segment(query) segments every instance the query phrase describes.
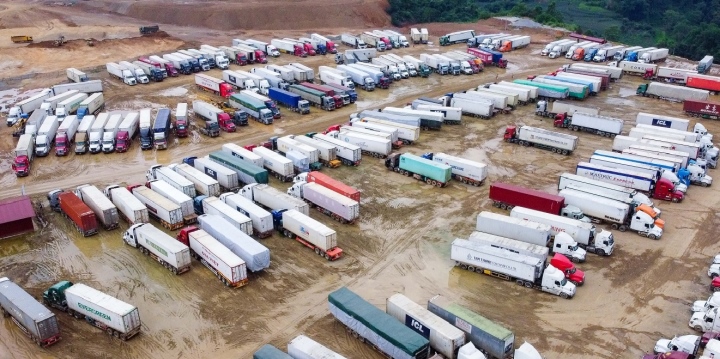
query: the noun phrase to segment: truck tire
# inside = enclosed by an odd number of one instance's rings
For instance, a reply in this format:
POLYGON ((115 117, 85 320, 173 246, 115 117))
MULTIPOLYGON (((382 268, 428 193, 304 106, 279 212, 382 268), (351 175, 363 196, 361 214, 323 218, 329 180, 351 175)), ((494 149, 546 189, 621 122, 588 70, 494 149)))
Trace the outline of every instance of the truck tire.
POLYGON ((649 234, 646 236, 650 239, 656 240, 658 238, 653 234, 649 234))
POLYGON ((702 326, 698 325, 696 325, 696 326, 692 328, 697 331, 703 332, 702 328, 703 330, 702 326))
POLYGON ((317 255, 321 255, 320 250, 319 248, 315 248, 315 252, 317 255))
POLYGON ((597 248, 596 250, 595 248, 595 253, 596 255, 605 256, 605 251, 602 249, 597 248))
POLYGON ((563 292, 564 293, 560 293, 560 297, 564 299, 569 299, 569 298, 568 294, 563 292))

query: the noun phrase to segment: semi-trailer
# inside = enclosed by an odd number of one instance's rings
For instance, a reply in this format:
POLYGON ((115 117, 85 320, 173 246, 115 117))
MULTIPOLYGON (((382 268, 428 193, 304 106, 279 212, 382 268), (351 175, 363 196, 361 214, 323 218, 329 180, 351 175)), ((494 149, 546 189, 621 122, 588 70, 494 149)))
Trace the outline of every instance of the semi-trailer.
POLYGON ((450 166, 452 169, 452 178, 461 182, 476 186, 481 186, 487 177, 488 172, 487 165, 479 162, 473 161, 443 153, 427 153, 422 155, 422 157, 438 163, 444 164, 450 166))
MULTIPOLYGON (((275 57, 279 57, 280 53, 277 48, 273 45, 260 41, 252 39, 246 39, 245 42, 254 47, 262 51, 268 56, 275 57)), ((235 42, 235 40, 232 41, 235 42)))
POLYGON ((301 82, 300 86, 311 89, 323 94, 326 97, 334 101, 334 108, 338 108, 343 107, 344 103, 342 98, 336 94, 334 89, 330 87, 323 85, 316 84, 307 82, 301 82))
POLYGON ((35 156, 39 157, 43 157, 49 154, 54 143, 55 137, 60 124, 59 119, 55 116, 48 116, 39 127, 35 140, 35 156))
POLYGON ((61 123, 57 131, 54 142, 56 156, 64 156, 69 153, 73 143, 80 122, 75 115, 70 115, 61 123))
POLYGON ((707 101, 709 96, 709 91, 689 87, 685 87, 656 82, 651 82, 651 83, 639 85, 636 91, 636 95, 641 95, 645 97, 657 98, 677 102, 681 102, 687 100, 707 101))
POLYGON ((420 359, 429 357, 430 345, 427 339, 391 316, 369 303, 346 287, 342 287, 328 295, 328 303, 331 314, 346 327, 354 336, 362 338, 383 354, 392 358, 420 359))
POLYGON ((115 151, 116 138, 118 129, 122 120, 122 115, 117 113, 111 115, 106 123, 102 132, 101 149, 103 153, 111 153, 115 151))
POLYGON ((293 164, 291 160, 265 147, 252 147, 252 152, 263 158, 263 167, 271 174, 283 182, 287 182, 291 181, 294 175, 294 171, 293 164))
POLYGON ((320 134, 308 134, 308 137, 310 137, 314 140, 328 144, 328 145, 335 146, 337 150, 337 158, 344 164, 350 166, 358 166, 362 159, 362 150, 359 146, 341 141, 331 136, 320 134))
POLYGON ((636 117, 636 125, 644 124, 649 125, 666 128, 669 128, 682 131, 688 131, 689 127, 689 120, 680 118, 662 115, 639 112, 636 117))
POLYGON ((144 254, 149 256, 158 262, 174 274, 178 275, 190 270, 190 252, 188 247, 152 225, 148 223, 133 224, 123 235, 123 241, 127 244, 139 250, 144 254))
POLYGON ((579 112, 575 112, 571 118, 563 116, 554 120, 554 127, 568 128, 574 131, 582 131, 596 134, 604 137, 608 137, 612 138, 621 134, 624 123, 622 119, 615 118, 587 113, 579 112))
POLYGON ((688 75, 686 84, 688 87, 702 90, 706 90, 710 92, 715 95, 720 91, 720 79, 716 76, 712 76, 700 74, 694 74, 692 75, 688 75))
POLYGON ((287 89, 289 83, 282 79, 280 74, 265 68, 256 67, 251 69, 251 73, 255 75, 259 76, 268 82, 269 88, 264 90, 266 91, 270 88, 287 89))
POLYGON ((285 236, 296 240, 330 261, 336 260, 342 257, 343 251, 337 244, 337 235, 335 231, 319 222, 296 210, 291 209, 287 210, 278 210, 272 211, 273 222, 275 229, 285 236))
POLYGON ((687 115, 707 119, 720 119, 720 104, 706 101, 685 100, 683 103, 683 110, 687 115))
POLYGON ((47 347, 61 340, 60 331, 58 321, 54 314, 18 285, 5 276, 0 279, 0 312, 3 317, 12 317, 12 321, 34 342, 41 347, 47 347))
POLYGON ((179 75, 178 69, 175 68, 173 63, 169 61, 162 58, 162 57, 154 55, 147 57, 140 57, 138 60, 152 65, 161 70, 165 78, 169 76, 174 77, 180 76, 179 75))
POLYGON ((343 99, 344 105, 348 105, 357 102, 357 93, 354 89, 354 85, 351 80, 350 82, 353 86, 353 88, 346 87, 342 85, 331 83, 325 85, 333 89, 336 93, 338 95, 343 99))
POLYGON ((346 359, 346 357, 334 352, 321 344, 303 335, 299 335, 288 343, 288 349, 289 357, 295 359, 346 359))
POLYGON ((207 196, 216 196, 220 195, 220 185, 218 181, 190 165, 185 163, 173 164, 167 167, 193 183, 197 194, 201 194, 207 196))
POLYGON ((170 108, 162 108, 158 110, 152 129, 152 143, 156 150, 168 148, 168 139, 171 128, 170 115, 170 108))
POLYGON ((348 124, 351 126, 341 126, 338 128, 352 128, 368 130, 378 134, 385 135, 390 134, 393 146, 399 148, 404 144, 408 142, 412 142, 416 139, 408 138, 404 132, 402 135, 404 138, 399 137, 401 136, 400 132, 397 127, 393 126, 388 126, 372 122, 364 122, 359 119, 354 119, 348 124))
POLYGON ((274 116, 272 112, 263 101, 247 94, 248 93, 236 93, 230 96, 228 104, 233 107, 241 110, 247 113, 250 117, 256 121, 267 125, 272 124, 274 116))
POLYGON ((304 182, 309 183, 315 183, 330 190, 349 198, 359 203, 360 201, 360 191, 339 181, 336 180, 329 176, 317 171, 313 171, 306 173, 301 173, 293 179, 294 183, 304 182))
POLYGON ((278 88, 269 88, 268 91, 268 97, 273 100, 279 103, 284 105, 293 111, 302 114, 306 114, 310 113, 310 103, 306 100, 302 99, 300 95, 278 88))
POLYGON ((550 131, 544 129, 528 126, 522 126, 518 128, 514 125, 507 126, 503 137, 505 142, 512 143, 516 143, 523 146, 532 146, 549 150, 553 152, 565 155, 569 155, 577 148, 578 142, 578 137, 576 136, 550 131))
POLYGON ((407 153, 404 154, 394 153, 385 160, 386 169, 401 173, 406 176, 411 176, 418 180, 423 181, 433 186, 442 187, 446 186, 452 176, 452 167, 417 156, 407 153))
POLYGON ((148 208, 134 196, 131 193, 127 188, 116 185, 110 185, 104 189, 104 195, 109 198, 119 211, 119 216, 126 220, 130 225, 149 222, 148 208))
POLYGON ((246 262, 205 231, 200 229, 195 226, 189 226, 181 230, 177 236, 177 240, 188 247, 190 251, 190 256, 194 257, 209 269, 225 286, 232 287, 240 287, 246 285, 248 281, 246 262))
POLYGON ((313 147, 304 144, 295 140, 293 136, 285 136, 283 137, 271 138, 271 141, 275 149, 282 154, 292 151, 296 151, 307 157, 311 169, 320 169, 322 165, 319 160, 319 151, 313 147))
POLYGON ((151 109, 147 108, 139 110, 139 128, 140 144, 141 150, 148 150, 153 148, 153 128, 151 114, 151 109))
POLYGON ((368 135, 372 137, 378 137, 390 141, 392 149, 396 149, 401 148, 404 142, 397 140, 393 140, 393 138, 397 138, 397 131, 390 133, 389 132, 377 131, 356 126, 337 125, 333 125, 328 128, 327 133, 334 136, 337 134, 334 131, 342 132, 340 133, 353 132, 359 134, 368 135))
MULTIPOLYGON (((420 110, 414 110, 411 108, 385 107, 381 112, 385 114, 405 116, 410 116, 420 118, 420 127, 423 129, 428 129, 439 130, 442 126, 445 117, 441 114, 436 112, 420 110)), ((373 117, 369 113, 367 117, 373 117)))
MULTIPOLYGON (((687 191, 687 185, 681 183, 676 174, 672 172, 671 168, 665 169, 672 166, 670 163, 658 161, 649 161, 645 159, 630 155, 624 155, 609 151, 602 151, 604 152, 594 153, 590 158, 589 163, 611 168, 631 171, 627 173, 622 173, 631 176, 635 176, 642 173, 642 177, 654 183, 661 179, 666 179, 672 183, 677 191, 684 193, 687 191)), ((713 180, 708 177, 708 181, 713 180)), ((638 181, 643 181, 643 178, 638 181)))
POLYGON ((630 130, 629 136, 636 138, 643 138, 643 136, 648 135, 668 138, 670 139, 674 139, 686 142, 702 142, 702 136, 697 133, 677 130, 649 125, 640 124, 630 130))
POLYGON ((250 200, 255 202, 268 209, 276 211, 286 209, 294 209, 306 215, 309 215, 309 207, 307 203, 301 200, 287 194, 279 191, 267 185, 259 184, 249 184, 242 188, 238 193, 250 200))
POLYGON ((686 84, 688 75, 698 74, 698 72, 693 70, 677 68, 665 67, 657 67, 657 71, 653 79, 672 83, 686 84))
POLYGON ((386 76, 386 74, 381 71, 380 67, 367 63, 354 63, 346 66, 362 72, 369 76, 374 82, 376 88, 388 89, 392 79, 386 76))
POLYGON ((84 319, 87 323, 100 329, 108 334, 124 341, 128 340, 140 332, 142 324, 140 318, 138 308, 100 291, 80 283, 74 284, 68 281, 61 281, 44 291, 42 296, 44 304, 60 310, 78 319, 84 319))
POLYGON ((85 237, 97 234, 98 228, 97 218, 92 209, 88 206, 73 192, 65 192, 61 190, 54 190, 48 193, 48 199, 52 202, 58 203, 58 209, 65 217, 71 220, 78 231, 85 237))
POLYGON ((251 219, 252 229, 252 234, 262 239, 271 236, 273 229, 273 219, 271 213, 265 210, 261 207, 257 205, 252 201, 239 194, 231 193, 223 193, 219 198, 227 205, 251 219))
POLYGON ((648 214, 654 217, 659 216, 661 211, 656 207, 651 199, 643 193, 637 190, 616 184, 602 181, 595 179, 569 173, 564 173, 559 176, 558 187, 558 191, 570 187, 583 191, 595 193, 603 197, 613 198, 622 202, 629 203, 635 203, 635 207, 643 204, 649 208, 648 214))
POLYGON ((140 185, 135 185, 128 188, 134 196, 148 208, 148 214, 152 217, 156 218, 166 228, 170 230, 176 230, 182 227, 184 223, 184 218, 182 210, 178 204, 174 203, 156 192, 147 187, 140 185))
POLYGON ((8 110, 6 123, 8 127, 15 125, 20 118, 28 118, 35 110, 39 109, 46 99, 56 96, 52 89, 43 89, 38 94, 34 95, 27 99, 18 102, 8 110))
POLYGON ((564 86, 557 86, 549 84, 541 83, 536 81, 517 79, 512 83, 536 87, 538 92, 538 96, 539 98, 556 100, 568 98, 569 94, 569 89, 564 86))
POLYGON ((360 148, 363 154, 378 158, 386 158, 392 151, 392 145, 391 140, 372 135, 369 135, 357 132, 345 131, 330 131, 327 135, 336 139, 341 142, 352 144, 360 148))
POLYGON ((66 116, 70 115, 75 114, 81 103, 85 101, 88 97, 88 94, 84 93, 78 93, 58 103, 55 109, 54 115, 55 114, 61 122, 66 116))
POLYGON ((351 119, 352 126, 358 126, 370 129, 375 129, 381 131, 384 129, 395 129, 398 135, 398 139, 408 146, 419 139, 420 129, 418 126, 414 126, 370 117, 362 117, 360 118, 355 118, 351 119))
POLYGON ((603 78, 595 76, 591 76, 570 72, 558 71, 550 74, 552 76, 545 76, 557 81, 566 82, 582 85, 589 86, 589 95, 596 95, 606 88, 603 87, 603 78))
POLYGON ((236 210, 229 205, 222 201, 217 197, 199 196, 193 199, 195 211, 199 216, 205 214, 219 216, 224 219, 234 227, 246 234, 249 235, 253 234, 252 220, 240 212, 236 210))
POLYGON ((236 132, 236 127, 229 115, 222 110, 206 102, 198 100, 192 102, 194 115, 202 121, 197 121, 197 126, 200 132, 201 133, 210 137, 219 137, 221 128, 228 132, 236 132))
POLYGON ((200 228, 206 232, 240 258, 244 261, 248 269, 252 272, 258 272, 269 268, 270 264, 270 252, 267 248, 238 229, 220 216, 204 214, 198 217, 198 221, 200 228))
POLYGON ((140 115, 136 112, 131 112, 126 115, 120 123, 117 133, 115 141, 115 151, 121 153, 128 151, 138 131, 139 125, 138 116, 140 115))
POLYGON ((324 93, 304 86, 298 85, 288 85, 288 91, 296 94, 300 96, 304 99, 316 106, 328 111, 334 110, 336 102, 335 99, 330 96, 328 96, 324 93))
POLYGON ((115 63, 110 62, 106 64, 106 69, 108 73, 118 79, 122 80, 126 84, 132 86, 137 84, 137 80, 132 72, 115 63))
POLYGON ((337 146, 324 142, 311 138, 307 136, 299 135, 297 136, 291 135, 293 139, 299 142, 314 148, 318 150, 319 156, 319 162, 323 164, 324 166, 332 168, 336 168, 340 166, 342 162, 338 158, 337 154, 338 150, 337 146))
POLYGON ((239 189, 238 175, 237 172, 219 163, 215 162, 208 157, 201 158, 193 157, 188 157, 183 159, 183 162, 191 165, 198 170, 204 173, 217 181, 222 192, 229 191, 233 192, 239 189))
POLYGON ((182 192, 191 198, 197 197, 195 186, 192 182, 170 168, 158 164, 150 167, 146 173, 146 181, 157 180, 163 180, 182 192))
POLYGON ((465 30, 461 31, 453 32, 442 36, 438 39, 441 46, 445 46, 457 43, 466 43, 470 39, 475 37, 475 32, 471 30, 465 30))
POLYGON ((287 190, 287 194, 299 199, 301 199, 311 204, 319 211, 342 223, 351 224, 355 222, 360 216, 359 202, 333 190, 313 182, 297 181, 287 190))
POLYGON ((119 225, 119 216, 117 207, 96 187, 85 183, 84 185, 78 186, 75 191, 76 196, 82 200, 95 214, 97 219, 101 222, 106 230, 111 230, 117 228, 119 225))
POLYGON ((545 261, 538 258, 484 245, 463 239, 456 239, 452 242, 451 251, 451 259, 455 261, 457 266, 467 270, 485 274, 508 280, 513 280, 519 285, 557 295, 567 300, 575 296, 576 288, 575 284, 569 282, 565 277, 562 271, 551 265, 545 266, 545 261))
POLYGON ((701 59, 698 64, 697 68, 697 72, 703 74, 709 72, 709 71, 713 64, 714 58, 714 57, 710 55, 707 55, 701 59))
POLYGON ((500 111, 495 110, 493 102, 487 99, 465 96, 459 93, 454 95, 449 100, 448 105, 462 110, 462 114, 469 116, 486 119, 488 119, 500 111))
POLYGON ((180 206, 183 216, 185 224, 195 223, 197 220, 197 215, 194 210, 193 199, 189 197, 166 182, 161 180, 151 180, 146 185, 151 189, 179 206, 180 206))
POLYGON ((576 174, 582 176, 599 180, 599 181, 622 185, 623 186, 650 194, 655 198, 675 202, 680 202, 684 199, 684 195, 681 191, 677 190, 675 184, 668 179, 655 175, 617 167, 608 167, 601 164, 595 164, 587 162, 579 162, 576 168, 576 174))
POLYGON ((218 151, 214 152, 211 152, 206 159, 226 167, 232 170, 237 174, 237 178, 240 183, 244 184, 259 183, 264 184, 268 183, 269 175, 267 170, 262 167, 257 166, 233 155, 223 151, 218 151))
POLYGON ((423 129, 421 119, 417 116, 411 115, 407 113, 403 114, 396 114, 388 112, 381 112, 381 110, 364 110, 359 113, 354 113, 350 115, 350 119, 355 118, 366 118, 366 117, 388 121, 395 123, 399 123, 411 126, 419 127, 419 128, 423 129))
POLYGON ((335 54, 337 53, 337 49, 336 46, 333 41, 329 40, 327 37, 320 35, 316 33, 314 33, 310 35, 311 38, 319 42, 320 42, 320 44, 325 46, 328 53, 335 54))
POLYGON ((78 120, 82 120, 86 115, 97 115, 100 111, 104 109, 105 103, 104 96, 102 92, 98 92, 90 95, 84 100, 80 103, 77 109, 76 115, 78 120))
POLYGON ((14 159, 11 165, 12 170, 14 171, 17 177, 23 177, 29 175, 31 163, 33 159, 34 152, 33 148, 34 144, 34 137, 30 134, 22 134, 20 137, 13 153, 14 159))
POLYGON ((413 101, 411 105, 412 109, 422 111, 427 111, 439 113, 443 115, 442 119, 444 124, 454 125, 458 125, 462 124, 462 115, 463 109, 459 107, 453 107, 443 106, 439 104, 425 102, 421 99, 413 101))
POLYGON ((556 80, 552 79, 553 76, 543 77, 538 77, 530 76, 532 77, 531 81, 534 83, 538 83, 547 85, 551 85, 559 91, 562 91, 563 88, 567 90, 567 97, 572 99, 579 100, 583 100, 589 96, 590 91, 588 86, 556 80))
POLYGON ((137 83, 145 84, 149 83, 149 79, 143 70, 139 67, 127 61, 121 61, 117 64, 121 67, 131 72, 136 79, 137 83))
POLYGON ((366 91, 374 91, 376 84, 373 78, 365 72, 360 70, 356 68, 350 67, 346 65, 338 65, 337 69, 342 71, 349 76, 354 84, 362 88, 366 91))
POLYGON ((578 207, 570 205, 566 205, 564 198, 560 196, 501 182, 496 182, 490 185, 489 199, 493 201, 493 206, 507 210, 512 210, 513 207, 519 206, 543 212, 570 218, 586 222, 591 222, 578 207))

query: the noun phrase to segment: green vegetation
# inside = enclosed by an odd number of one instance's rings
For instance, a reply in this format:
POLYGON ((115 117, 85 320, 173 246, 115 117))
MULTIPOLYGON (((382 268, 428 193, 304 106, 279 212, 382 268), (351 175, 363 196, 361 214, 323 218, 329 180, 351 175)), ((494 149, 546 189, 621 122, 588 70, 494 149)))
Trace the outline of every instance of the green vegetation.
POLYGON ((720 8, 720 0, 566 0, 562 1, 546 0, 390 0, 388 11, 394 24, 399 26, 427 22, 470 22, 495 16, 513 16, 528 17, 542 24, 561 27, 574 31, 632 45, 667 47, 673 54, 697 60, 708 54, 720 59, 720 8))

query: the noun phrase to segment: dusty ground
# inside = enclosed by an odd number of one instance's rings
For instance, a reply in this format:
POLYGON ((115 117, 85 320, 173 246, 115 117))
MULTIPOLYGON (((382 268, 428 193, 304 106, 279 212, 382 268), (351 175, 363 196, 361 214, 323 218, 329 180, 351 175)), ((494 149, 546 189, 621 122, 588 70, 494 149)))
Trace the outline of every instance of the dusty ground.
MULTIPOLYGON (((436 293, 445 295, 515 331, 518 346, 524 341, 530 342, 548 358, 634 358, 651 349, 658 338, 693 332, 687 326, 690 302, 709 296, 705 273, 710 257, 720 251, 714 228, 720 222, 715 210, 720 202, 718 188, 692 187, 684 204, 660 203, 667 223, 665 236, 657 242, 628 233, 614 233, 619 247, 610 259, 592 255, 579 267, 587 272, 587 282, 570 301, 492 278, 455 269, 449 259, 449 244, 454 238, 467 236, 473 229, 478 211, 495 210, 487 200, 488 185, 478 188, 455 183, 440 190, 385 170, 380 160, 365 157, 360 167, 327 170, 332 176, 363 190, 362 215, 359 225, 340 225, 317 213, 312 216, 334 228, 347 257, 330 264, 296 243, 277 235, 262 241, 272 252, 272 268, 253 277, 246 288, 226 290, 198 261, 190 272, 176 277, 120 241, 121 229, 86 238, 78 237, 64 217, 45 211, 37 233, 0 242, 0 275, 9 277, 37 296, 52 283, 65 279, 89 284, 139 307, 143 323, 143 334, 124 344, 81 322, 60 314, 63 341, 46 350, 37 348, 7 319, 0 326, 0 358, 88 357, 163 358, 194 357, 247 358, 265 342, 284 348, 289 340, 303 332, 349 358, 381 358, 368 347, 349 336, 327 311, 327 293, 343 285, 348 286, 382 309, 389 295, 398 291, 423 304, 436 293)), ((40 200, 50 188, 70 189, 87 182, 102 187, 112 183, 143 182, 145 170, 154 163, 170 164, 190 155, 205 155, 229 141, 243 145, 265 141, 269 136, 319 131, 348 119, 348 114, 362 109, 404 104, 415 98, 471 88, 486 82, 548 72, 566 61, 538 57, 540 43, 557 34, 537 34, 531 47, 508 55, 511 65, 507 71, 489 67, 481 75, 404 80, 387 89, 368 93, 360 90, 357 105, 330 112, 315 110, 304 117, 284 110, 283 119, 268 127, 253 123, 234 134, 224 134, 213 140, 197 135, 175 141, 167 151, 141 152, 138 147, 125 154, 48 157, 36 160, 30 177, 18 180, 9 169, 10 152, 16 142, 5 126, 0 129, 0 197, 19 194, 22 186, 40 200)), ((142 2, 113 8, 117 13, 138 16, 147 20, 134 20, 121 15, 96 16, 106 3, 86 2, 90 8, 6 4, 0 10, 0 42, 23 30, 16 28, 29 22, 17 17, 29 6, 42 10, 55 29, 30 28, 37 40, 52 40, 60 30, 70 39, 84 39, 107 25, 110 33, 127 33, 94 48, 71 47, 82 54, 81 62, 65 48, 36 48, 0 43, 0 62, 12 61, 15 70, 2 74, 0 101, 20 96, 22 92, 63 81, 65 66, 87 68, 201 41, 217 45, 229 43, 240 31, 194 23, 217 30, 162 25, 172 38, 134 38, 137 25, 149 20, 169 20, 135 12, 142 2)), ((419 154, 430 151, 452 153, 489 164, 489 182, 505 181, 553 192, 560 173, 573 171, 577 162, 588 157, 594 149, 610 149, 610 139, 580 133, 580 148, 569 158, 501 142, 504 126, 515 123, 551 128, 551 124, 534 116, 532 104, 487 121, 467 118, 462 126, 445 126, 440 132, 424 132, 417 144, 401 150, 419 154)), ((98 70, 90 75, 103 80, 109 110, 172 106, 198 97, 191 78, 183 76, 155 84, 127 87, 98 70)), ((629 131, 639 110, 682 117, 679 104, 633 96, 639 78, 626 77, 600 96, 586 100, 585 104, 600 107, 604 115, 623 118, 629 131)), ((429 24, 431 33, 470 27, 483 31, 503 30, 501 22, 491 21, 481 24, 429 24)), ((329 56, 300 60, 312 67, 333 62, 329 56)), ((402 54, 438 51, 433 45, 400 50, 402 54)), ((339 34, 341 26, 332 22, 324 33, 339 34)), ((299 27, 281 33, 292 36, 310 31, 299 27)), ((261 27, 256 36, 267 39, 274 33, 261 27)), ((720 133, 719 124, 705 121, 710 132, 720 133)), ((283 56, 272 63, 296 62, 295 58, 283 56)), ((347 24, 358 27, 379 26, 377 22, 347 24)), ((675 58, 678 67, 691 65, 675 58)), ((270 183, 283 190, 288 184, 270 183)))

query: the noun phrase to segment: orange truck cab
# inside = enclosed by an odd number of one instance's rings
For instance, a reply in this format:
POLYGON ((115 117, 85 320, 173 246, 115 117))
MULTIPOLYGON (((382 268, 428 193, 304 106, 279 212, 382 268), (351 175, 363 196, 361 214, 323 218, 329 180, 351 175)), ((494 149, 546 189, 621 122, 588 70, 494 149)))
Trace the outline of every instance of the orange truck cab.
POLYGON ((575 49, 571 59, 576 61, 579 60, 583 60, 585 55, 585 49, 580 47, 580 48, 575 49))

